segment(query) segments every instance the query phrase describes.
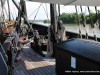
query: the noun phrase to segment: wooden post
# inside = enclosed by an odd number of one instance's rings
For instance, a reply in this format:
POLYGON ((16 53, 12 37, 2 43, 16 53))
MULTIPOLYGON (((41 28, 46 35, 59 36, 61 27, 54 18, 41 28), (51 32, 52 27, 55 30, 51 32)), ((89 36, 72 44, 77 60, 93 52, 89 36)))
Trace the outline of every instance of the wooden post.
POLYGON ((51 36, 53 40, 53 54, 50 56, 55 57, 56 55, 56 53, 54 52, 56 52, 54 48, 54 44, 56 43, 55 36, 53 36, 56 32, 57 34, 57 21, 56 8, 56 4, 50 4, 50 12, 51 16, 50 14, 51 18, 51 24, 53 28, 52 27, 53 33, 50 33, 53 35, 51 36))
POLYGON ((50 4, 50 8, 51 18, 51 25, 53 25, 53 28, 55 34, 57 31, 57 19, 56 8, 56 4, 50 4))

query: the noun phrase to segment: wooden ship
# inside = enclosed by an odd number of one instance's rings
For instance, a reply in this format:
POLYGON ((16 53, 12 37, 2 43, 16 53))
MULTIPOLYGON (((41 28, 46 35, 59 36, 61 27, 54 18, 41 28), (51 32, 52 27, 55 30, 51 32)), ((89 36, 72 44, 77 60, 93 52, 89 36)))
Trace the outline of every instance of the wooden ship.
POLYGON ((82 19, 83 21, 83 26, 85 29, 86 35, 83 35, 81 34, 80 23, 77 11, 77 5, 81 6, 80 7, 81 12, 83 13, 82 8, 82 6, 87 6, 90 14, 90 11, 89 6, 94 6, 96 10, 97 18, 99 23, 99 27, 100 29, 100 24, 98 15, 97 10, 97 6, 99 6, 100 5, 100 1, 98 0, 20 0, 20 1, 19 5, 16 1, 17 0, 12 0, 18 11, 18 16, 17 16, 15 21, 12 21, 11 19, 9 3, 9 0, 7 0, 8 6, 9 17, 8 21, 5 21, 4 7, 5 1, 6 0, 0 0, 0 75, 74 75, 72 74, 77 75, 78 72, 81 75, 85 74, 90 75, 99 75, 100 73, 100 38, 97 38, 95 34, 94 27, 94 25, 91 18, 91 14, 90 16, 91 26, 92 27, 94 36, 88 36, 88 34, 86 30, 86 25, 84 17, 84 15, 82 19), (29 22, 27 16, 26 4, 24 3, 27 1, 37 2, 46 3, 50 3, 50 12, 51 22, 50 26, 44 26, 40 24, 32 23, 29 22), (79 27, 79 33, 75 33, 67 31, 65 31, 65 29, 61 21, 60 20, 60 4, 65 5, 74 5, 76 9, 77 17, 77 23, 79 27), (56 9, 57 11, 56 4, 58 4, 58 12, 59 14, 57 18, 57 16, 56 9), (21 25, 21 18, 25 19, 23 25, 21 25), (17 57, 20 56, 21 56, 21 58, 18 62, 17 57))

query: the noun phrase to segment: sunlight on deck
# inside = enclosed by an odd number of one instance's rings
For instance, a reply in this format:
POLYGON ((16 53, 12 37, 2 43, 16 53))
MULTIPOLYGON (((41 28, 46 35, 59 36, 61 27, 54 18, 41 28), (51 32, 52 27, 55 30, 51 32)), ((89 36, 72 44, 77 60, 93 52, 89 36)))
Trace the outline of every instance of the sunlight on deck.
POLYGON ((15 63, 15 66, 13 75, 56 75, 55 70, 55 59, 51 57, 48 56, 46 51, 43 51, 43 53, 44 53, 46 57, 41 57, 38 53, 34 52, 34 50, 30 48, 30 45, 28 44, 27 43, 21 51, 19 55, 20 57, 21 55, 21 60, 15 63))

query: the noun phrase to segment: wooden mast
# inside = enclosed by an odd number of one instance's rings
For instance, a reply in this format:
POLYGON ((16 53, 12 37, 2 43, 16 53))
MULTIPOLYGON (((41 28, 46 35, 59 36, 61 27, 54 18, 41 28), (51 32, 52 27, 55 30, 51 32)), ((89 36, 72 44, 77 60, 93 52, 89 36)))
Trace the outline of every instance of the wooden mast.
POLYGON ((51 36, 53 40, 52 43, 53 41, 53 54, 50 56, 55 57, 55 52, 56 52, 54 48, 54 44, 56 43, 55 36, 54 36, 56 32, 57 34, 57 19, 56 8, 56 4, 50 4, 50 10, 51 22, 52 31, 51 32, 51 36))
POLYGON ((55 34, 57 31, 57 19, 56 8, 56 4, 50 4, 50 8, 51 18, 51 25, 53 25, 53 28, 55 34))

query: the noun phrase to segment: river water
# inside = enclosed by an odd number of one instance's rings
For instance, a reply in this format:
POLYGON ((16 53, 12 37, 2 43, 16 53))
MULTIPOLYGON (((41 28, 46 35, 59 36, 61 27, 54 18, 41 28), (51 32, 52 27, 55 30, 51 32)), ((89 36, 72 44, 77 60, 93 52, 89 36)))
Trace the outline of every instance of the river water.
MULTIPOLYGON (((79 28, 77 24, 63 24, 67 32, 68 31, 76 33, 79 33, 79 28)), ((94 36, 93 31, 90 24, 87 24, 86 27, 87 32, 89 36, 94 36)), ((95 29, 95 33, 98 38, 100 38, 100 31, 98 26, 95 26, 94 31, 95 29)), ((80 25, 81 31, 81 33, 85 35, 86 33, 85 34, 85 30, 83 26, 84 25, 80 25)), ((40 23, 38 24, 42 24, 46 26, 50 25, 51 24, 40 23)))
MULTIPOLYGON (((68 31, 78 33, 79 33, 79 28, 77 24, 64 24, 64 26, 67 32, 68 31)), ((89 36, 94 36, 93 31, 93 29, 92 29, 90 24, 87 24, 86 27, 87 32, 89 36)), ((100 31, 98 26, 95 26, 94 30, 97 37, 100 38, 100 31)), ((81 31, 82 34, 86 34, 85 31, 84 27, 82 26, 84 25, 80 25, 81 31)))

